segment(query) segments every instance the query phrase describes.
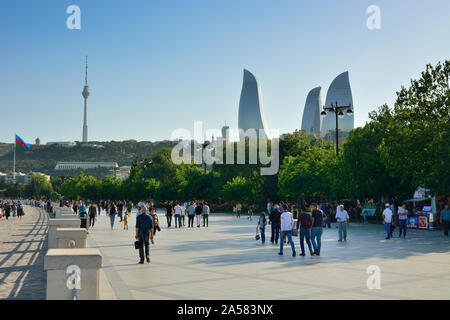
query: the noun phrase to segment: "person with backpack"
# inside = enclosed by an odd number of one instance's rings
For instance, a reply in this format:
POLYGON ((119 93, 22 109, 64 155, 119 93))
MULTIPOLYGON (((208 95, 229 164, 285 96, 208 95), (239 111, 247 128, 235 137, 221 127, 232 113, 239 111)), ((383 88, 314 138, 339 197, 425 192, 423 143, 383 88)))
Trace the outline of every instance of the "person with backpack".
POLYGON ((147 262, 150 263, 150 247, 149 238, 153 242, 154 233, 153 232, 154 224, 153 219, 150 214, 148 214, 146 206, 142 206, 140 211, 136 219, 136 233, 135 237, 138 242, 139 253, 140 259, 139 264, 144 264, 144 258, 146 258, 147 262), (144 247, 145 249, 145 257, 144 254, 144 247))
POLYGON ((87 222, 87 217, 86 208, 83 202, 84 201, 80 201, 79 206, 78 204, 79 215, 81 223, 80 228, 84 228, 88 229, 87 222))

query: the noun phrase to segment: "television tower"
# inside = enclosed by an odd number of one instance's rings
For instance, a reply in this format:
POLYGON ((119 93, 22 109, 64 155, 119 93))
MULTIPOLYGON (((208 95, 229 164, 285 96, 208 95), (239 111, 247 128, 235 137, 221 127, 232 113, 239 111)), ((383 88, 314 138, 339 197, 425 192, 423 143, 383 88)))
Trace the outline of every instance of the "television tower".
POLYGON ((90 94, 90 93, 88 85, 88 57, 86 56, 85 76, 85 85, 82 93, 84 100, 84 114, 83 131, 82 142, 88 142, 88 134, 87 115, 87 101, 90 94))

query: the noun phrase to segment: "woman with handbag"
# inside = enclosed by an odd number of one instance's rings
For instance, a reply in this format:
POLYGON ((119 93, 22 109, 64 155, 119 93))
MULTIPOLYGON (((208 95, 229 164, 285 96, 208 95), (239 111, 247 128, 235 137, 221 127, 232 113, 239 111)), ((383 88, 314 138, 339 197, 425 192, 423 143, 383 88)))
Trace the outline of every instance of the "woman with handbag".
MULTIPOLYGON (((151 207, 150 215, 152 216, 154 224, 154 232, 153 236, 156 235, 156 231, 161 231, 160 227, 159 226, 159 220, 154 207, 151 207)), ((154 244, 154 241, 152 237, 151 239, 151 243, 154 244)))
POLYGON ((19 199, 17 206, 17 214, 19 218, 19 220, 21 220, 23 215, 24 215, 23 207, 19 199))
POLYGON ((258 226, 261 234, 261 239, 262 243, 265 243, 265 226, 267 225, 267 221, 264 213, 261 213, 259 220, 258 219, 257 229, 258 231, 258 226))

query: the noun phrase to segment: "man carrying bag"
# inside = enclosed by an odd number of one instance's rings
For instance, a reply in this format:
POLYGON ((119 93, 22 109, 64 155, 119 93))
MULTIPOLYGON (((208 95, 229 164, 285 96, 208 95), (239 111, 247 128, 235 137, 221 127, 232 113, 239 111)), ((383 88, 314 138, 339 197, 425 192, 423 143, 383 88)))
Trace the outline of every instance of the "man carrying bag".
POLYGON ((154 225, 153 218, 149 215, 145 206, 142 206, 140 213, 137 217, 136 222, 136 235, 135 237, 138 241, 139 253, 140 259, 139 264, 144 264, 144 245, 145 247, 145 256, 148 263, 150 263, 150 259, 149 255, 150 251, 149 237, 152 241, 154 235, 153 231, 154 225))

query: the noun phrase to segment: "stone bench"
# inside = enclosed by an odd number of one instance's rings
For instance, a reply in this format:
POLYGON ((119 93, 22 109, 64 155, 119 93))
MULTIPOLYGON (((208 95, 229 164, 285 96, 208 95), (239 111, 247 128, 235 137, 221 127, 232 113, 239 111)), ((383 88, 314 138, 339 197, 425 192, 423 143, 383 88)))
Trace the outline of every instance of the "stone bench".
POLYGON ((49 249, 44 259, 44 270, 47 271, 47 300, 73 300, 75 293, 77 300, 99 300, 100 270, 102 263, 102 257, 99 249, 86 248, 84 249, 49 249))
POLYGON ((64 249, 73 248, 86 248, 87 229, 82 228, 57 228, 55 236, 56 242, 56 248, 64 249))
POLYGON ((50 249, 57 248, 56 237, 56 230, 59 228, 80 228, 81 223, 79 219, 49 219, 48 222, 49 229, 48 236, 48 248, 50 249))
POLYGON ((59 218, 64 215, 70 215, 75 217, 77 216, 70 208, 58 207, 54 207, 55 215, 56 213, 56 218, 59 218))

